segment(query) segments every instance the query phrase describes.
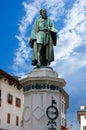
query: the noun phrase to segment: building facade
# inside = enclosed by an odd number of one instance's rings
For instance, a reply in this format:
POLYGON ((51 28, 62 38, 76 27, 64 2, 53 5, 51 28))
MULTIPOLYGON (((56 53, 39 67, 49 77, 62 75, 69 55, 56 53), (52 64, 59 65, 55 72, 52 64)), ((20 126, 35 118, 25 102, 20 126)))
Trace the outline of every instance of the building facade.
POLYGON ((86 130, 86 106, 80 106, 80 109, 77 113, 77 117, 80 124, 80 130, 86 130))
POLYGON ((63 93, 61 95, 61 130, 67 130, 67 124, 66 115, 68 107, 68 96, 65 92, 64 90, 63 93))
POLYGON ((23 94, 22 87, 18 80, 12 76, 2 70, 0 70, 0 130, 23 130, 22 118, 23 108, 23 94))

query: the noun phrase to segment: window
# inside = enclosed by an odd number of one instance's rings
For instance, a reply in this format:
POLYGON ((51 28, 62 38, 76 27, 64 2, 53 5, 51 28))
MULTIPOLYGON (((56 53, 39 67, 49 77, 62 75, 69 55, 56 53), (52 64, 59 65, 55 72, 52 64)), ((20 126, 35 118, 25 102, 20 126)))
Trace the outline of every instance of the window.
POLYGON ((0 120, 0 126, 1 124, 1 118, 0 120))
POLYGON ((21 120, 21 127, 23 127, 23 120, 21 120))
POLYGON ((10 94, 8 94, 7 101, 10 105, 11 104, 13 103, 13 96, 10 94))
POLYGON ((1 89, 0 91, 0 107, 1 105, 1 89))
POLYGON ((19 118, 20 117, 16 116, 16 126, 20 125, 19 124, 19 118))
POLYGON ((62 118, 62 126, 66 127, 66 119, 62 118))
POLYGON ((7 115, 7 123, 10 124, 10 117, 11 117, 9 112, 7 115))
POLYGON ((16 99, 16 106, 19 107, 21 106, 21 99, 17 98, 16 99))
POLYGON ((62 101, 62 113, 64 110, 63 106, 64 108, 63 104, 64 105, 62 101))
POLYGON ((62 100, 62 113, 66 114, 65 104, 62 100))
POLYGON ((83 130, 86 130, 86 126, 83 126, 83 130))

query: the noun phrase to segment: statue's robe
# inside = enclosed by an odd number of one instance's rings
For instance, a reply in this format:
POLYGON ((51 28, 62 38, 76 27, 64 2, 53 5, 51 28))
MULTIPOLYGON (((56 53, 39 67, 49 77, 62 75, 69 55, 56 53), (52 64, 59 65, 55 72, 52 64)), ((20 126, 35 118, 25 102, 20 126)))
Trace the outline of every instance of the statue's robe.
POLYGON ((47 65, 47 60, 49 65, 51 61, 54 61, 54 52, 53 45, 56 45, 56 29, 55 29, 53 24, 51 20, 47 17, 47 19, 43 19, 40 15, 36 20, 33 26, 30 39, 30 45, 32 49, 33 47, 32 62, 34 66, 36 63, 35 61, 37 61, 37 45, 39 44, 43 45, 42 52, 41 50, 42 59, 41 64, 43 65, 47 65))

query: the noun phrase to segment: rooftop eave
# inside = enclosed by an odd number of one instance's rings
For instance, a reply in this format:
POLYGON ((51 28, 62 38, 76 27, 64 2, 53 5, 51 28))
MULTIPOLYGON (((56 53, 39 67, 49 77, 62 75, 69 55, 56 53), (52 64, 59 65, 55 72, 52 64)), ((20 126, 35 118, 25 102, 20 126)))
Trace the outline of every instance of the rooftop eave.
POLYGON ((21 89, 22 87, 22 86, 18 80, 9 74, 0 69, 0 79, 4 79, 4 81, 8 81, 8 84, 12 86, 12 85, 16 86, 17 89, 21 89))
POLYGON ((86 111, 82 110, 84 111, 77 111, 77 118, 80 122, 80 116, 86 116, 86 111))

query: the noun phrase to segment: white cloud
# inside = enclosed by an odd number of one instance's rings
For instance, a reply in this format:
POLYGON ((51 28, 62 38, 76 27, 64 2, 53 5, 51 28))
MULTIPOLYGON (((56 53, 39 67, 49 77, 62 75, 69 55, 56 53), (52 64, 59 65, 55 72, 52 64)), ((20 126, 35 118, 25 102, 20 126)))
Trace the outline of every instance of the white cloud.
POLYGON ((45 4, 47 8, 48 11, 49 9, 50 18, 54 21, 56 21, 60 18, 58 17, 62 17, 61 16, 64 12, 64 4, 65 4, 63 0, 50 0, 52 1, 46 0, 46 3, 45 4))
POLYGON ((29 58, 29 55, 28 55, 30 52, 30 48, 27 48, 27 47, 24 40, 20 37, 16 36, 19 40, 21 44, 20 45, 18 49, 16 51, 15 56, 16 54, 14 61, 16 64, 23 64, 25 59, 29 58))
POLYGON ((74 4, 74 5, 72 9, 68 12, 67 17, 65 21, 65 27, 58 33, 59 37, 58 42, 57 40, 57 45, 55 49, 55 62, 52 63, 53 66, 58 66, 58 61, 61 61, 62 62, 62 66, 59 67, 63 70, 62 73, 64 72, 66 73, 68 67, 69 69, 69 73, 72 72, 73 72, 84 66, 86 66, 86 53, 81 53, 76 51, 76 49, 79 47, 83 47, 83 49, 86 43, 86 16, 85 12, 86 6, 86 0, 85 1, 79 0, 74 4))

